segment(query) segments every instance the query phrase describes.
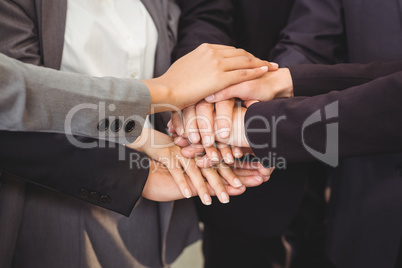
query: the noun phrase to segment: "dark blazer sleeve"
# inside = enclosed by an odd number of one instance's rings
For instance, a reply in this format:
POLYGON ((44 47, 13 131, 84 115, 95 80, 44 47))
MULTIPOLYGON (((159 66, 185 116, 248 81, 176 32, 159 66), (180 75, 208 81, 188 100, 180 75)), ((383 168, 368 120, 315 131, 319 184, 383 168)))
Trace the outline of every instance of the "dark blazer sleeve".
MULTIPOLYGON (((148 159, 143 153, 137 152, 116 144, 107 142, 94 149, 83 149, 73 146, 64 135, 57 135, 45 133, 13 132, 0 131, 0 169, 2 176, 13 175, 29 182, 55 190, 82 200, 128 216, 141 195, 144 186, 149 172, 148 159)), ((100 141, 89 138, 78 138, 80 142, 89 143, 100 141)))
POLYGON ((321 94, 325 94, 335 90, 342 90, 369 82, 380 77, 386 76, 402 70, 402 61, 397 61, 393 62, 375 62, 367 64, 345 64, 329 65, 307 64, 289 67, 293 81, 294 93, 295 96, 313 96, 321 94))
MULTIPOLYGON (((402 150, 402 126, 401 121, 402 107, 401 103, 402 97, 402 71, 393 74, 375 79, 367 83, 340 91, 333 91, 329 93, 312 97, 296 97, 288 99, 280 99, 267 102, 256 103, 248 109, 245 117, 246 135, 255 154, 260 158, 265 158, 274 153, 276 157, 282 157, 288 162, 299 162, 318 161, 308 151, 306 146, 322 153, 337 154, 335 148, 339 148, 339 158, 385 153, 397 152, 402 150), (339 145, 331 143, 333 151, 326 152, 327 128, 331 124, 339 127, 339 145), (313 124, 308 124, 307 119, 319 110, 322 118, 313 124), (272 125, 272 117, 277 121, 276 126, 272 125), (267 121, 271 123, 268 128, 267 121), (276 139, 276 144, 272 141, 276 139)), ((337 130, 331 129, 332 133, 337 130)))
POLYGON ((297 0, 294 5, 287 25, 281 33, 280 40, 271 52, 270 58, 282 65, 286 65, 290 63, 304 64, 309 63, 315 63, 332 64, 340 62, 345 62, 347 53, 345 44, 346 40, 343 19, 343 12, 341 0, 297 0))
POLYGON ((233 7, 230 0, 218 0, 214 1, 204 0, 194 0, 190 1, 186 0, 178 0, 178 4, 181 10, 181 16, 179 26, 178 42, 172 54, 172 59, 175 60, 190 52, 203 43, 222 44, 229 45, 233 44, 233 7))

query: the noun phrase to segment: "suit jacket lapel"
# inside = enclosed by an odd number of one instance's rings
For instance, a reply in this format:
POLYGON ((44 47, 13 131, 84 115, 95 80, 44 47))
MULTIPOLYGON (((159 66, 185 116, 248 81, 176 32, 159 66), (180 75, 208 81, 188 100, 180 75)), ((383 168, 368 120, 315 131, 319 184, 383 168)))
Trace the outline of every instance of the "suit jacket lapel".
POLYGON ((67 0, 39 0, 40 5, 38 17, 38 25, 41 35, 41 42, 43 62, 44 66, 55 69, 60 69, 62 54, 64 43, 64 37, 66 20, 67 4, 67 0))
MULTIPOLYGON (((155 24, 158 31, 158 40, 157 49, 155 57, 155 61, 154 76, 159 76, 163 74, 169 67, 171 62, 171 53, 175 43, 176 36, 171 35, 172 29, 177 28, 177 24, 169 24, 169 13, 173 10, 169 0, 141 0, 144 5, 147 9, 151 16, 155 24)), ((177 9, 173 12, 179 12, 177 9)))

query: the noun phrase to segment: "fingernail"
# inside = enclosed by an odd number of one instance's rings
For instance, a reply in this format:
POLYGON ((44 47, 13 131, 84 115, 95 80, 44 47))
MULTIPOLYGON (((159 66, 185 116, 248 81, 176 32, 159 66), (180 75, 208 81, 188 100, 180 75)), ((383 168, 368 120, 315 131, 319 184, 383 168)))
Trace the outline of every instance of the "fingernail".
POLYGON ((177 135, 178 134, 180 136, 182 136, 184 131, 183 130, 182 128, 176 128, 175 130, 177 135))
POLYGON ((199 135, 195 133, 191 133, 189 137, 190 141, 193 143, 197 143, 199 139, 199 135))
POLYGON ((211 161, 215 162, 219 162, 219 160, 218 156, 216 152, 213 152, 212 155, 211 161))
POLYGON ((204 99, 208 102, 212 102, 215 98, 215 95, 213 94, 209 96, 204 99))
POLYGON ((237 158, 241 158, 242 157, 242 153, 240 152, 236 149, 235 152, 235 157, 237 158))
POLYGON ((229 164, 233 163, 234 161, 234 160, 231 154, 229 152, 226 156, 227 162, 229 164))
POLYGON ((259 176, 254 176, 255 179, 259 182, 263 182, 263 178, 259 176))
POLYGON ((230 129, 228 128, 223 128, 220 130, 220 134, 219 134, 221 138, 225 139, 229 137, 230 133, 230 129))
POLYGON ((264 71, 268 71, 268 66, 264 66, 260 67, 260 69, 264 71))
POLYGON ((264 181, 268 181, 270 178, 270 176, 264 176, 264 181))
POLYGON ((243 185, 239 179, 237 178, 235 178, 234 181, 234 183, 236 187, 240 187, 243 186, 243 185))
POLYGON ((204 204, 207 205, 211 205, 212 203, 211 197, 207 194, 204 194, 204 204))
POLYGON ((277 68, 279 67, 279 64, 274 62, 270 62, 271 65, 277 68))
POLYGON ((208 161, 208 157, 206 156, 204 156, 196 160, 197 163, 204 163, 208 161))
POLYGON ((211 137, 209 136, 204 136, 203 139, 203 144, 206 146, 210 146, 211 144, 211 137))
POLYGON ((187 198, 191 198, 191 193, 189 189, 185 189, 184 191, 186 199, 187 198))
POLYGON ((221 195, 221 197, 222 203, 227 204, 225 203, 229 203, 229 197, 227 193, 226 192, 222 192, 221 195))

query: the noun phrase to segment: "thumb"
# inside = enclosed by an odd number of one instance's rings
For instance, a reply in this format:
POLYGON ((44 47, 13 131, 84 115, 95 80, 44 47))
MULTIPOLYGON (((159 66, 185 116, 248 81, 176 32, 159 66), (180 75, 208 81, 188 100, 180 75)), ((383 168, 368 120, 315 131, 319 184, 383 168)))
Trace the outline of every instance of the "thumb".
POLYGON ((279 64, 274 62, 269 62, 269 66, 268 66, 269 68, 270 73, 272 71, 277 71, 279 68, 279 64))
POLYGON ((258 100, 247 100, 249 101, 244 101, 244 103, 243 103, 246 108, 248 108, 253 104, 259 102, 258 100))
POLYGON ((205 101, 209 103, 214 103, 219 102, 225 100, 231 99, 232 98, 229 90, 230 87, 222 90, 205 98, 205 101))

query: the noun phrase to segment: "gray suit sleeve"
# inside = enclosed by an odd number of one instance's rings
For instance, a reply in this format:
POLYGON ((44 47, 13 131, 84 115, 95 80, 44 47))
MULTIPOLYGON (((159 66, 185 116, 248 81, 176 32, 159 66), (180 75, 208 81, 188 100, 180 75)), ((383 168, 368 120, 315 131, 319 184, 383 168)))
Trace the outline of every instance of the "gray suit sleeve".
POLYGON ((27 131, 62 133, 93 137, 123 143, 133 142, 140 133, 150 105, 150 95, 148 89, 141 81, 130 79, 102 78, 95 78, 83 75, 67 73, 23 63, 0 54, 0 130, 27 131), (99 122, 104 122, 100 126, 101 131, 97 130, 99 122))

